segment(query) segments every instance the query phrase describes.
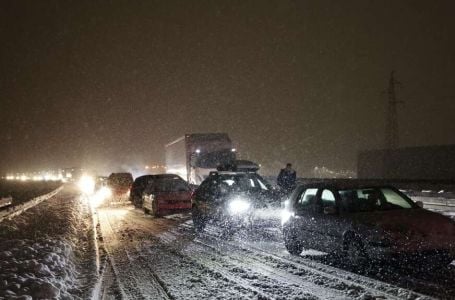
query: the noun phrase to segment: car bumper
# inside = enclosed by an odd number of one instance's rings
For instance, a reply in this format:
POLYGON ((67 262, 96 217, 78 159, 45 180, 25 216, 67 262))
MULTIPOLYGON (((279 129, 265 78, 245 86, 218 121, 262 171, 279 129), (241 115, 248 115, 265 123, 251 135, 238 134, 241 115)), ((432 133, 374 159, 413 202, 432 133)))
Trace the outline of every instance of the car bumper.
POLYGON ((158 203, 157 208, 160 210, 180 210, 191 209, 191 203, 189 202, 169 202, 165 203, 158 203))
POLYGON ((368 247, 366 251, 369 257, 373 259, 387 261, 396 261, 403 262, 416 263, 429 260, 441 258, 445 258, 455 260, 455 251, 452 249, 436 249, 417 251, 399 251, 394 249, 390 247, 381 247, 377 246, 375 247, 368 247))

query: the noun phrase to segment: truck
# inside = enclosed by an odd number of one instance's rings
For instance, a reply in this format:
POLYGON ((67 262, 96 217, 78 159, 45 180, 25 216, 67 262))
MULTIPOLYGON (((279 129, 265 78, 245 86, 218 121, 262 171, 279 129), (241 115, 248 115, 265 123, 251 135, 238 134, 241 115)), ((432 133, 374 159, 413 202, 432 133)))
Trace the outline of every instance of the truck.
POLYGON ((218 167, 225 165, 233 164, 236 159, 236 150, 233 146, 233 144, 227 133, 191 133, 183 136, 165 145, 165 153, 166 173, 176 174, 185 179, 190 184, 195 185, 199 185, 212 171, 216 171, 218 167))

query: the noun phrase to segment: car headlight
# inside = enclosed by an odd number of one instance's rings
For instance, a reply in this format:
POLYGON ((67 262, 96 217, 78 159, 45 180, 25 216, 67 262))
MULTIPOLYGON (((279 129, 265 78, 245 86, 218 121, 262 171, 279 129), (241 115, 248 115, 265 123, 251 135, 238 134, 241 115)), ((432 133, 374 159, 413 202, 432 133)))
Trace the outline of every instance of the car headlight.
POLYGON ((95 189, 95 181, 93 177, 86 175, 85 175, 81 177, 78 183, 78 185, 83 194, 92 195, 95 189))
POLYGON ((232 214, 241 214, 246 212, 250 207, 251 206, 249 202, 243 199, 237 198, 229 202, 228 209, 229 207, 229 212, 232 214))
POLYGON ((108 198, 112 196, 112 190, 110 188, 106 187, 101 187, 99 190, 99 192, 100 196, 104 199, 108 198))
POLYGON ((291 218, 292 217, 294 216, 294 213, 293 213, 287 209, 282 209, 281 214, 281 224, 282 226, 288 222, 291 218))

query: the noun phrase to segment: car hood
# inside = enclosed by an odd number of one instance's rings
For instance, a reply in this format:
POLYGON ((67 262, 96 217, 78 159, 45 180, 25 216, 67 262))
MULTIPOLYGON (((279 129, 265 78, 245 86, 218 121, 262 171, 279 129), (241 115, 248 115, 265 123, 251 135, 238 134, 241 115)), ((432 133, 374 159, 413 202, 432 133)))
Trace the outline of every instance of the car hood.
POLYGON ((440 244, 449 244, 455 247, 455 222, 440 214, 423 209, 406 209, 370 212, 351 214, 350 217, 355 225, 359 228, 364 227, 380 229, 389 234, 395 239, 418 240, 425 240, 429 243, 440 244))
POLYGON ((267 192, 252 192, 248 191, 250 192, 241 192, 231 193, 228 195, 224 196, 224 201, 229 201, 233 199, 239 198, 249 202, 252 203, 255 208, 260 208, 264 207, 273 206, 273 204, 278 203, 279 205, 279 201, 275 199, 273 195, 271 193, 267 192))

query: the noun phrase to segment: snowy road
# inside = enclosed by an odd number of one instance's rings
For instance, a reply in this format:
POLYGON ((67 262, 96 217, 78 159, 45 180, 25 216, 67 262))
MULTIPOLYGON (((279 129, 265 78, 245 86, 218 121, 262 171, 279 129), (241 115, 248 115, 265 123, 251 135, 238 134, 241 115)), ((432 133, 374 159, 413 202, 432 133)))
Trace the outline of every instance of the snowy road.
POLYGON ((130 207, 98 209, 98 214, 102 243, 111 266, 106 268, 102 298, 149 299, 356 299, 425 299, 424 294, 436 297, 454 297, 452 274, 442 274, 444 280, 434 282, 417 274, 410 275, 408 271, 371 269, 360 274, 354 272, 347 267, 339 265, 326 256, 314 251, 304 252, 301 257, 294 257, 287 254, 281 241, 279 228, 273 226, 257 228, 253 231, 241 231, 231 236, 226 236, 218 227, 208 226, 207 232, 197 235, 193 232, 192 223, 189 216, 185 214, 156 219, 145 215, 139 210, 130 207))

